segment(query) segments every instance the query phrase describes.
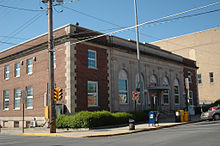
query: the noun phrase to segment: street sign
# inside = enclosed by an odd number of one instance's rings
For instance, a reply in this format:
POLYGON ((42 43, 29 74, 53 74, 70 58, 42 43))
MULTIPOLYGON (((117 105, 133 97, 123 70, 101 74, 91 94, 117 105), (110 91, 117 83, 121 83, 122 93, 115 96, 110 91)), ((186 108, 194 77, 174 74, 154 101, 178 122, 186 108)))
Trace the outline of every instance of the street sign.
POLYGON ((137 91, 133 91, 132 94, 132 99, 136 101, 139 100, 140 96, 140 92, 137 91))
POLYGON ((27 96, 27 92, 24 90, 21 91, 22 99, 22 104, 25 104, 27 96))

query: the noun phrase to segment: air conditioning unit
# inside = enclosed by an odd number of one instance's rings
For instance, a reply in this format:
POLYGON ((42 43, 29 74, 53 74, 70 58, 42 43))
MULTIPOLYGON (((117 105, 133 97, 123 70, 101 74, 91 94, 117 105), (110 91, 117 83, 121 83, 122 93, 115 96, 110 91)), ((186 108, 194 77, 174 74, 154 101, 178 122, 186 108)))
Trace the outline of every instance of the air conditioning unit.
POLYGON ((30 124, 30 128, 35 128, 36 126, 36 121, 31 121, 30 124))
POLYGON ((37 127, 37 119, 38 118, 34 117, 33 121, 30 122, 30 128, 34 128, 37 127))

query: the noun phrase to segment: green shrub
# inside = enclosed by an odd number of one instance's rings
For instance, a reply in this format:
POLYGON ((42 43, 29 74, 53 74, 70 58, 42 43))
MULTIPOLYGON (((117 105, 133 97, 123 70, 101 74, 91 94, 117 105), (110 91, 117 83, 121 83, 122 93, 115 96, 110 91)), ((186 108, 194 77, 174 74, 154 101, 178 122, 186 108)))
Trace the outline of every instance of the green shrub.
POLYGON ((112 113, 113 118, 114 116, 114 121, 111 125, 119 124, 123 124, 128 123, 129 118, 133 118, 133 115, 129 113, 122 112, 118 112, 116 113, 112 113))
POLYGON ((131 113, 133 116, 136 122, 144 122, 148 121, 148 115, 151 110, 144 110, 146 111, 132 112, 131 113))
POLYGON ((113 125, 120 124, 124 124, 128 123, 129 119, 130 118, 134 118, 134 114, 138 121, 146 121, 147 116, 145 115, 148 115, 148 112, 137 112, 132 114, 123 112, 111 113, 107 111, 98 111, 92 112, 86 111, 82 111, 72 116, 62 115, 59 116, 56 121, 57 127, 58 128, 90 128, 102 126, 113 125))
POLYGON ((69 126, 68 121, 69 123, 69 116, 65 115, 61 115, 57 117, 59 118, 56 119, 56 127, 59 128, 69 128, 68 124, 69 126))

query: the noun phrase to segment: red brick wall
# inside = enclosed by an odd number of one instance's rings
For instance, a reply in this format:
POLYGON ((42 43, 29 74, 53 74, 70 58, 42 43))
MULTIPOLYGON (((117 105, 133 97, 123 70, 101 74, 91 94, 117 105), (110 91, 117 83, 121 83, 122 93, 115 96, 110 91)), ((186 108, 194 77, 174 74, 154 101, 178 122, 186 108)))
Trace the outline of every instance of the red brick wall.
MULTIPOLYGON (((7 56, 20 51, 27 49, 40 44, 45 43, 48 41, 48 35, 46 34, 41 36, 26 42, 10 49, 6 50, 1 53, 0 54, 0 58, 7 56)), ((54 30, 53 36, 54 34, 54 39, 55 39, 62 36, 66 34, 65 28, 60 28, 62 29, 59 29, 55 31, 54 30)))
POLYGON ((97 110, 109 110, 108 103, 109 105, 108 96, 109 98, 108 91, 108 78, 107 80, 108 75, 107 70, 108 70, 107 63, 108 63, 107 58, 108 57, 106 49, 96 47, 83 44, 77 44, 76 47, 76 56, 75 54, 76 60, 76 71, 75 69, 76 74, 76 78, 77 82, 76 86, 77 90, 76 95, 77 96, 76 103, 77 107, 76 108, 76 112, 78 112, 82 110, 88 110, 92 111, 97 110), (89 81, 97 81, 98 83, 98 106, 96 107, 88 107, 87 86, 87 82, 89 81), (97 69, 92 69, 88 68, 88 50, 92 50, 96 51, 97 61, 97 69))
MULTIPOLYGON (((0 65, 0 105, 1 103, 0 115, 1 117, 5 117, 22 116, 22 105, 20 105, 20 110, 14 110, 14 89, 19 88, 24 91, 27 86, 32 86, 33 88, 33 109, 25 109, 25 116, 44 116, 44 94, 47 90, 48 76, 48 51, 46 50, 42 50, 44 51, 39 52, 26 56, 20 58, 0 65), (9 91, 9 110, 7 111, 3 111, 3 90, 5 90, 8 89, 9 91), (36 57, 36 61, 33 60, 33 72, 31 75, 27 75, 26 72, 26 60, 35 57, 36 57), (19 61, 23 61, 23 65, 20 66, 20 77, 16 78, 14 76, 14 64, 17 62, 21 62, 19 61), (10 68, 10 76, 9 80, 4 80, 4 66, 9 64, 10 68)), ((58 87, 65 88, 65 51, 64 44, 62 44, 57 47, 61 47, 64 49, 60 49, 56 54, 56 60, 55 77, 55 81, 58 87)))

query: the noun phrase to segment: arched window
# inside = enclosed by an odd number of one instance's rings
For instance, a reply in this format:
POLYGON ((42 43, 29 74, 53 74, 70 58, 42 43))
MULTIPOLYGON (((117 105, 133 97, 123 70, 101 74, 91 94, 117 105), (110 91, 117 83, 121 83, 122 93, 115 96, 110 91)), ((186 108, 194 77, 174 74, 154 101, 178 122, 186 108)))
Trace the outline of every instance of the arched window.
POLYGON ((179 83, 177 79, 175 79, 174 84, 174 94, 175 104, 180 104, 180 94, 179 87, 179 83))
POLYGON ((150 79, 150 85, 148 86, 157 86, 157 79, 155 75, 152 75, 150 79))
POLYGON ((124 70, 121 70, 119 74, 119 84, 118 82, 119 86, 119 103, 122 104, 127 104, 128 102, 128 87, 127 89, 128 85, 128 81, 127 74, 124 70))
MULTIPOLYGON (((163 103, 165 104, 169 104, 169 91, 170 90, 166 89, 164 90, 163 91, 163 103)), ((163 80, 162 86, 167 87, 169 86, 169 83, 167 78, 166 76, 163 80)))

